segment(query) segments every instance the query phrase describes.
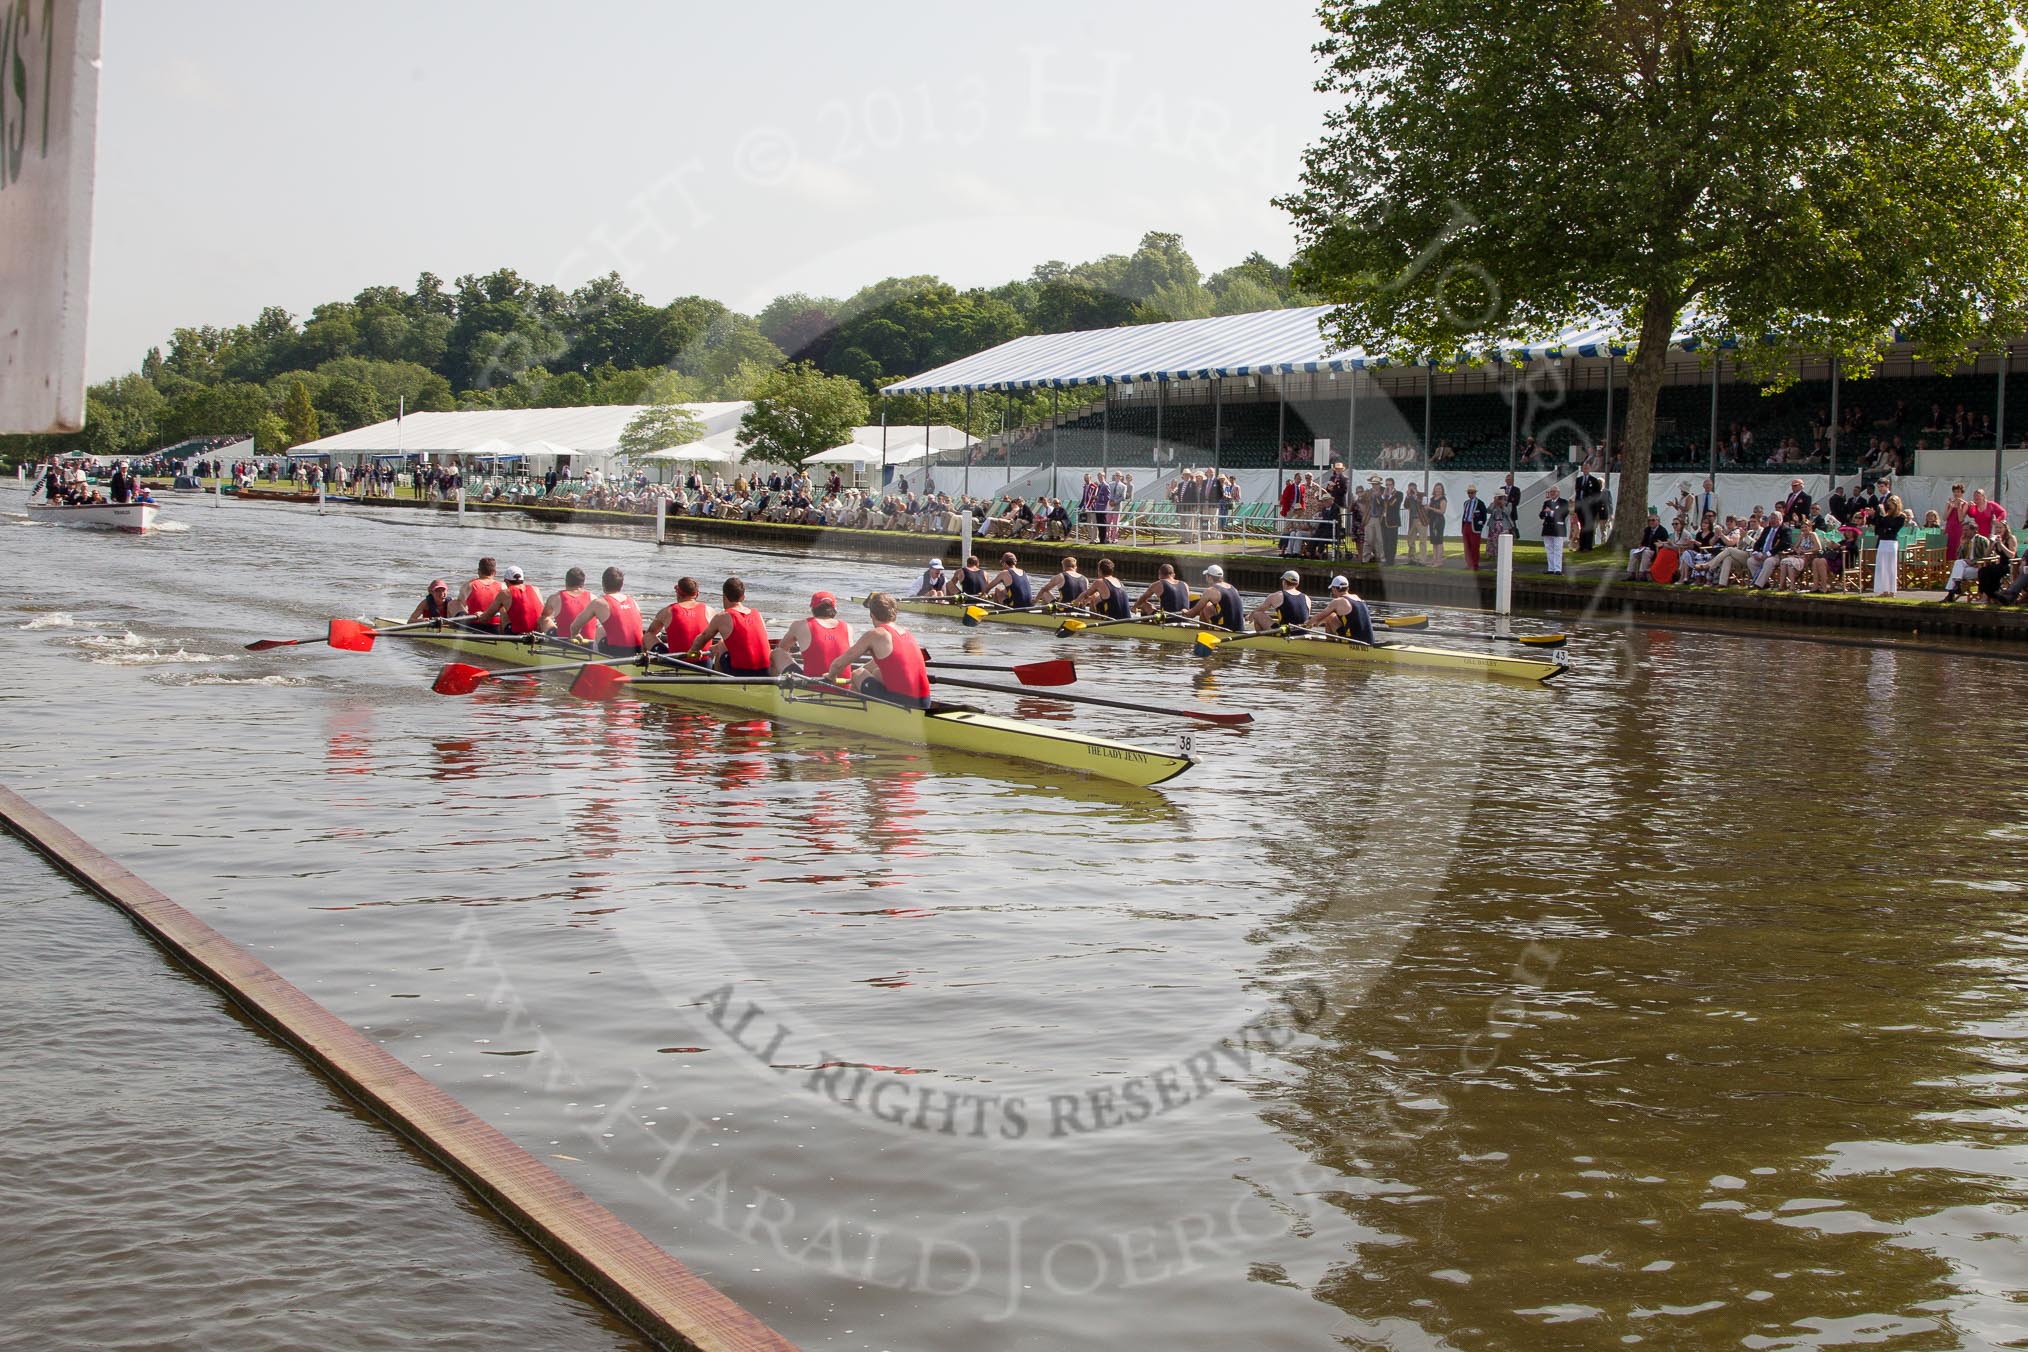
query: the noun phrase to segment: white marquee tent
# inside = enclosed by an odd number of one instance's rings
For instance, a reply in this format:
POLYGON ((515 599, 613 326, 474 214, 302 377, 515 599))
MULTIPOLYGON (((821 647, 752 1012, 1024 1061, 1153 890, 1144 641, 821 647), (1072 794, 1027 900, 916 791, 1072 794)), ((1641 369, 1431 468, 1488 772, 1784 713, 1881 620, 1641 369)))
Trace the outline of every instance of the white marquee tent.
MULTIPOLYGON (((516 410, 484 410, 415 413, 307 442, 293 449, 292 455, 308 457, 328 455, 338 460, 395 455, 418 455, 433 459, 526 456, 532 468, 545 468, 561 456, 570 455, 574 466, 606 465, 618 457, 621 431, 648 406, 614 405, 516 410)), ((708 438, 734 435, 749 401, 695 403, 684 405, 706 428, 708 438)))
POLYGON ((978 443, 961 429, 951 425, 932 424, 925 442, 924 429, 918 426, 865 426, 854 428, 852 440, 810 458, 809 463, 867 466, 885 463, 890 466, 914 465, 948 452, 957 451, 978 443), (886 444, 883 451, 883 430, 886 444))

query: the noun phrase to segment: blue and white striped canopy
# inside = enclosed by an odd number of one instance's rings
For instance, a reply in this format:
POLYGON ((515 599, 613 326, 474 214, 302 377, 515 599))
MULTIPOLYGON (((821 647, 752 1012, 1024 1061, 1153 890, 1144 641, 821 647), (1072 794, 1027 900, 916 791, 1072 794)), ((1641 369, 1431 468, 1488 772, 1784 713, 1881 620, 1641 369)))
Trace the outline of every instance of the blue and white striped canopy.
MULTIPOLYGON (((1363 348, 1337 349, 1323 337, 1322 322, 1333 307, 1312 306, 1211 318, 1021 337, 885 387, 890 393, 944 393, 972 390, 1009 390, 1269 374, 1377 369, 1405 364, 1384 355, 1369 355, 1363 348)), ((1466 354, 1473 359, 1513 362, 1546 358, 1626 356, 1632 347, 1614 328, 1580 325, 1541 343, 1492 343, 1466 354)), ((1703 340, 1686 331, 1673 336, 1672 346, 1695 351, 1703 340)), ((1450 360, 1407 365, 1450 365, 1450 360)))

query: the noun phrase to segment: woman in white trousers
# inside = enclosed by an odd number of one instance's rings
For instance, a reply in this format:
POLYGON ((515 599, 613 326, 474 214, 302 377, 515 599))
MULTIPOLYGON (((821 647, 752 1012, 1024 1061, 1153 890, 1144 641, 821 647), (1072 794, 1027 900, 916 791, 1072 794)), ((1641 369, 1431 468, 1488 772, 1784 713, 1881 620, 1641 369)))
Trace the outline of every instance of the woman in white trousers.
POLYGON ((1872 523, 1878 540, 1875 565, 1874 595, 1894 597, 1898 587, 1898 537, 1908 521, 1899 495, 1891 494, 1872 523))

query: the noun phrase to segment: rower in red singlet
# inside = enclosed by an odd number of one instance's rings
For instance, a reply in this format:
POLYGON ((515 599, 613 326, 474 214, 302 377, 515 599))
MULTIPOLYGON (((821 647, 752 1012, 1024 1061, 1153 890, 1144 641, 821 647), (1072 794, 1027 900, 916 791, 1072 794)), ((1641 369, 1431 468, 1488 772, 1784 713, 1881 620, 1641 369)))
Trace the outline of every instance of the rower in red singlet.
POLYGON ((800 656, 800 674, 810 679, 826 680, 832 663, 848 649, 853 638, 850 626, 837 618, 836 596, 828 591, 818 591, 811 596, 810 616, 793 622, 775 650, 772 670, 779 675, 797 665, 796 658, 800 656))
POLYGON ((624 574, 617 566, 609 566, 602 574, 603 595, 593 600, 579 615, 565 637, 578 637, 595 621, 601 628, 596 646, 603 655, 618 657, 637 657, 642 650, 643 626, 638 604, 623 591, 624 574))
POLYGON ((729 576, 722 585, 723 610, 710 621, 683 655, 694 662, 713 638, 719 640, 718 654, 710 664, 715 671, 742 677, 768 677, 771 673, 771 647, 762 616, 744 604, 745 591, 743 580, 729 576))
MULTIPOLYGON (((564 589, 551 595, 543 609, 538 626, 541 633, 566 635, 571 632, 578 618, 595 598, 585 587, 585 574, 582 568, 573 566, 566 571, 564 589)), ((581 641, 595 642, 599 634, 595 622, 581 637, 581 641)))
POLYGON ((695 578, 686 576, 679 579, 675 588, 675 600, 657 613, 645 634, 644 643, 649 650, 678 654, 688 651, 709 622, 713 613, 709 606, 698 599, 699 584, 695 578), (658 639, 663 645, 657 649, 658 639))
POLYGON ((479 618, 479 622, 498 629, 504 625, 504 632, 513 635, 531 634, 537 631, 544 610, 542 597, 538 588, 526 581, 523 570, 516 566, 509 566, 504 573, 504 584, 489 607, 479 618))
POLYGON ((490 609, 500 592, 502 585, 495 575, 497 562, 491 555, 478 559, 477 575, 468 581, 463 592, 463 613, 471 627, 497 628, 496 624, 486 623, 477 619, 490 609))
POLYGON ((910 708, 928 708, 933 700, 924 656, 914 637, 895 622, 899 610, 893 597, 885 593, 873 593, 865 601, 874 626, 831 664, 828 674, 835 677, 862 658, 871 659, 852 673, 851 688, 868 696, 910 708))

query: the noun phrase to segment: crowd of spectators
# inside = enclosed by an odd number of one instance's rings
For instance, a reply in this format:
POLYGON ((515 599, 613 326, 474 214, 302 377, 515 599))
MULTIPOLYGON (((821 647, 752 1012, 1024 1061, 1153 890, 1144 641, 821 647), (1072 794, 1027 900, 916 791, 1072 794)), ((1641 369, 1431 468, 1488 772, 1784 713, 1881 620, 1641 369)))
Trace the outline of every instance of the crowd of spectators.
POLYGON ((1685 480, 1665 505, 1672 518, 1665 528, 1660 510, 1651 509, 1640 546, 1629 556, 1628 577, 1683 585, 1724 587, 1738 582, 1752 589, 1813 591, 1856 590, 1864 586, 1870 569, 1872 593, 1889 598, 1899 594, 1904 548, 1927 547, 1928 532, 1940 532, 1945 602, 1967 597, 1973 603, 2018 603, 2028 584, 2005 508, 1978 489, 1968 494, 1960 482, 1942 511, 1931 510, 1915 523, 1889 480, 1862 477, 1849 488, 1834 487, 1821 503, 1813 500, 1798 477, 1778 503, 1753 505, 1745 514, 1725 513, 1710 478, 1695 492, 1685 480))
POLYGON ((103 489, 91 481, 84 464, 76 461, 65 463, 51 461, 38 467, 30 492, 31 498, 40 492, 50 504, 73 506, 134 503, 150 504, 155 501, 150 491, 123 461, 114 463, 103 489))

